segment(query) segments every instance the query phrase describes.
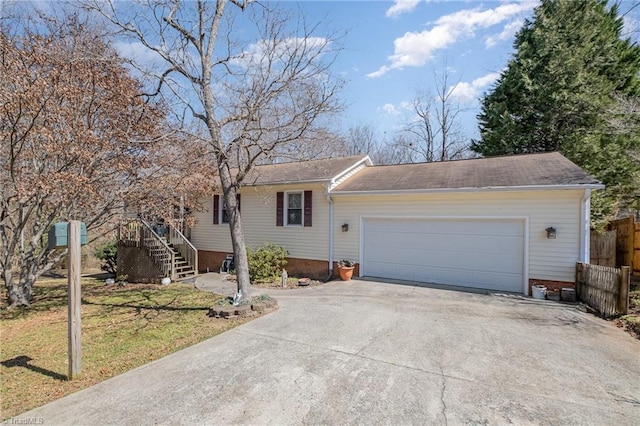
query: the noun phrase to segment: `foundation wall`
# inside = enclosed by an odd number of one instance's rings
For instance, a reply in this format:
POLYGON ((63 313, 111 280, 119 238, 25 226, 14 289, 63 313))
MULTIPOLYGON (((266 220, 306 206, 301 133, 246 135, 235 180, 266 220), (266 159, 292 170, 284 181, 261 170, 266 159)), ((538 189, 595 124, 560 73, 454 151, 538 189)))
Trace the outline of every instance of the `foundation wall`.
MULTIPOLYGON (((303 277, 307 277, 318 280, 322 280, 326 279, 329 273, 328 265, 327 261, 309 259, 287 258, 287 264, 285 267, 289 276, 303 277)), ((201 273, 219 271, 222 264, 228 253, 217 251, 208 251, 198 250, 198 265, 201 273)), ((334 262, 334 265, 332 278, 339 278, 337 266, 337 262, 334 262)), ((355 265, 354 276, 359 276, 359 265, 355 265)))

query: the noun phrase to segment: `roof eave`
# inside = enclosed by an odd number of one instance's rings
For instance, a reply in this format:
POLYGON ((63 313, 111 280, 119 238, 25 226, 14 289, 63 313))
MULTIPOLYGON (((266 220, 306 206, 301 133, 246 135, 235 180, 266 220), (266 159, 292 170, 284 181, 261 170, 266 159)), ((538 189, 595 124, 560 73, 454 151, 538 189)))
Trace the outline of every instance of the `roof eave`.
POLYGON ((302 184, 321 183, 325 183, 330 182, 330 178, 325 179, 301 180, 284 181, 262 182, 243 185, 245 187, 255 187, 266 186, 287 185, 302 184))
POLYGON ((360 191, 330 191, 331 195, 398 195, 411 194, 434 193, 454 193, 479 192, 523 191, 556 190, 565 190, 586 189, 599 190, 605 187, 603 184, 572 184, 568 185, 540 185, 518 186, 504 186, 482 187, 450 188, 419 189, 401 190, 382 190, 360 191))

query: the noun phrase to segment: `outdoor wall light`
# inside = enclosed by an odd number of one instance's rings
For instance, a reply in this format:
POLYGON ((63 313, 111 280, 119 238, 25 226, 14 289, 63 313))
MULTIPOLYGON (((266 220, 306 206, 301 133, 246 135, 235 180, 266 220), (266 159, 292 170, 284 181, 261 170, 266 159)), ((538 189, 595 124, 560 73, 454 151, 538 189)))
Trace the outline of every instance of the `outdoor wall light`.
POLYGON ((349 225, 346 223, 345 223, 341 226, 342 232, 348 232, 349 228, 349 225))
POLYGON ((547 238, 550 239, 556 239, 556 232, 557 234, 556 228, 552 227, 548 227, 547 229, 546 227, 547 238))

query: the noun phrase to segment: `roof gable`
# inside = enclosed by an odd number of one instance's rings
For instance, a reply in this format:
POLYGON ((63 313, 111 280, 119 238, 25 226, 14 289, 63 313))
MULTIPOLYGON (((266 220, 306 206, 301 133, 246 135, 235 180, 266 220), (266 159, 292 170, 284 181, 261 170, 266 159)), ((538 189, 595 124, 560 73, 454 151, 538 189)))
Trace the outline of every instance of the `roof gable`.
POLYGON ((600 182, 559 153, 543 153, 440 162, 366 167, 336 187, 332 192, 339 193, 413 191, 424 191, 505 188, 521 187, 580 186, 595 188, 603 187, 600 182))
POLYGON ((243 186, 254 186, 297 183, 314 182, 330 182, 349 172, 352 169, 364 163, 370 165, 372 164, 368 156, 364 155, 356 156, 286 163, 280 163, 256 166, 248 173, 243 182, 243 186))

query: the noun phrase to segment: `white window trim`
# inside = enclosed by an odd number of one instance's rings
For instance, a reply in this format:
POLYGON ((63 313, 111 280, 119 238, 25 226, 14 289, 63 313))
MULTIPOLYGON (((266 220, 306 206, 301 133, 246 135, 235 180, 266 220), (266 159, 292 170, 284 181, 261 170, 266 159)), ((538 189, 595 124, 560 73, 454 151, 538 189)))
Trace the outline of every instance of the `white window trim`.
POLYGON ((284 191, 284 213, 283 223, 285 227, 304 227, 304 190, 294 190, 292 191, 284 191), (301 202, 301 224, 288 224, 289 197, 288 199, 289 194, 300 194, 301 202))

